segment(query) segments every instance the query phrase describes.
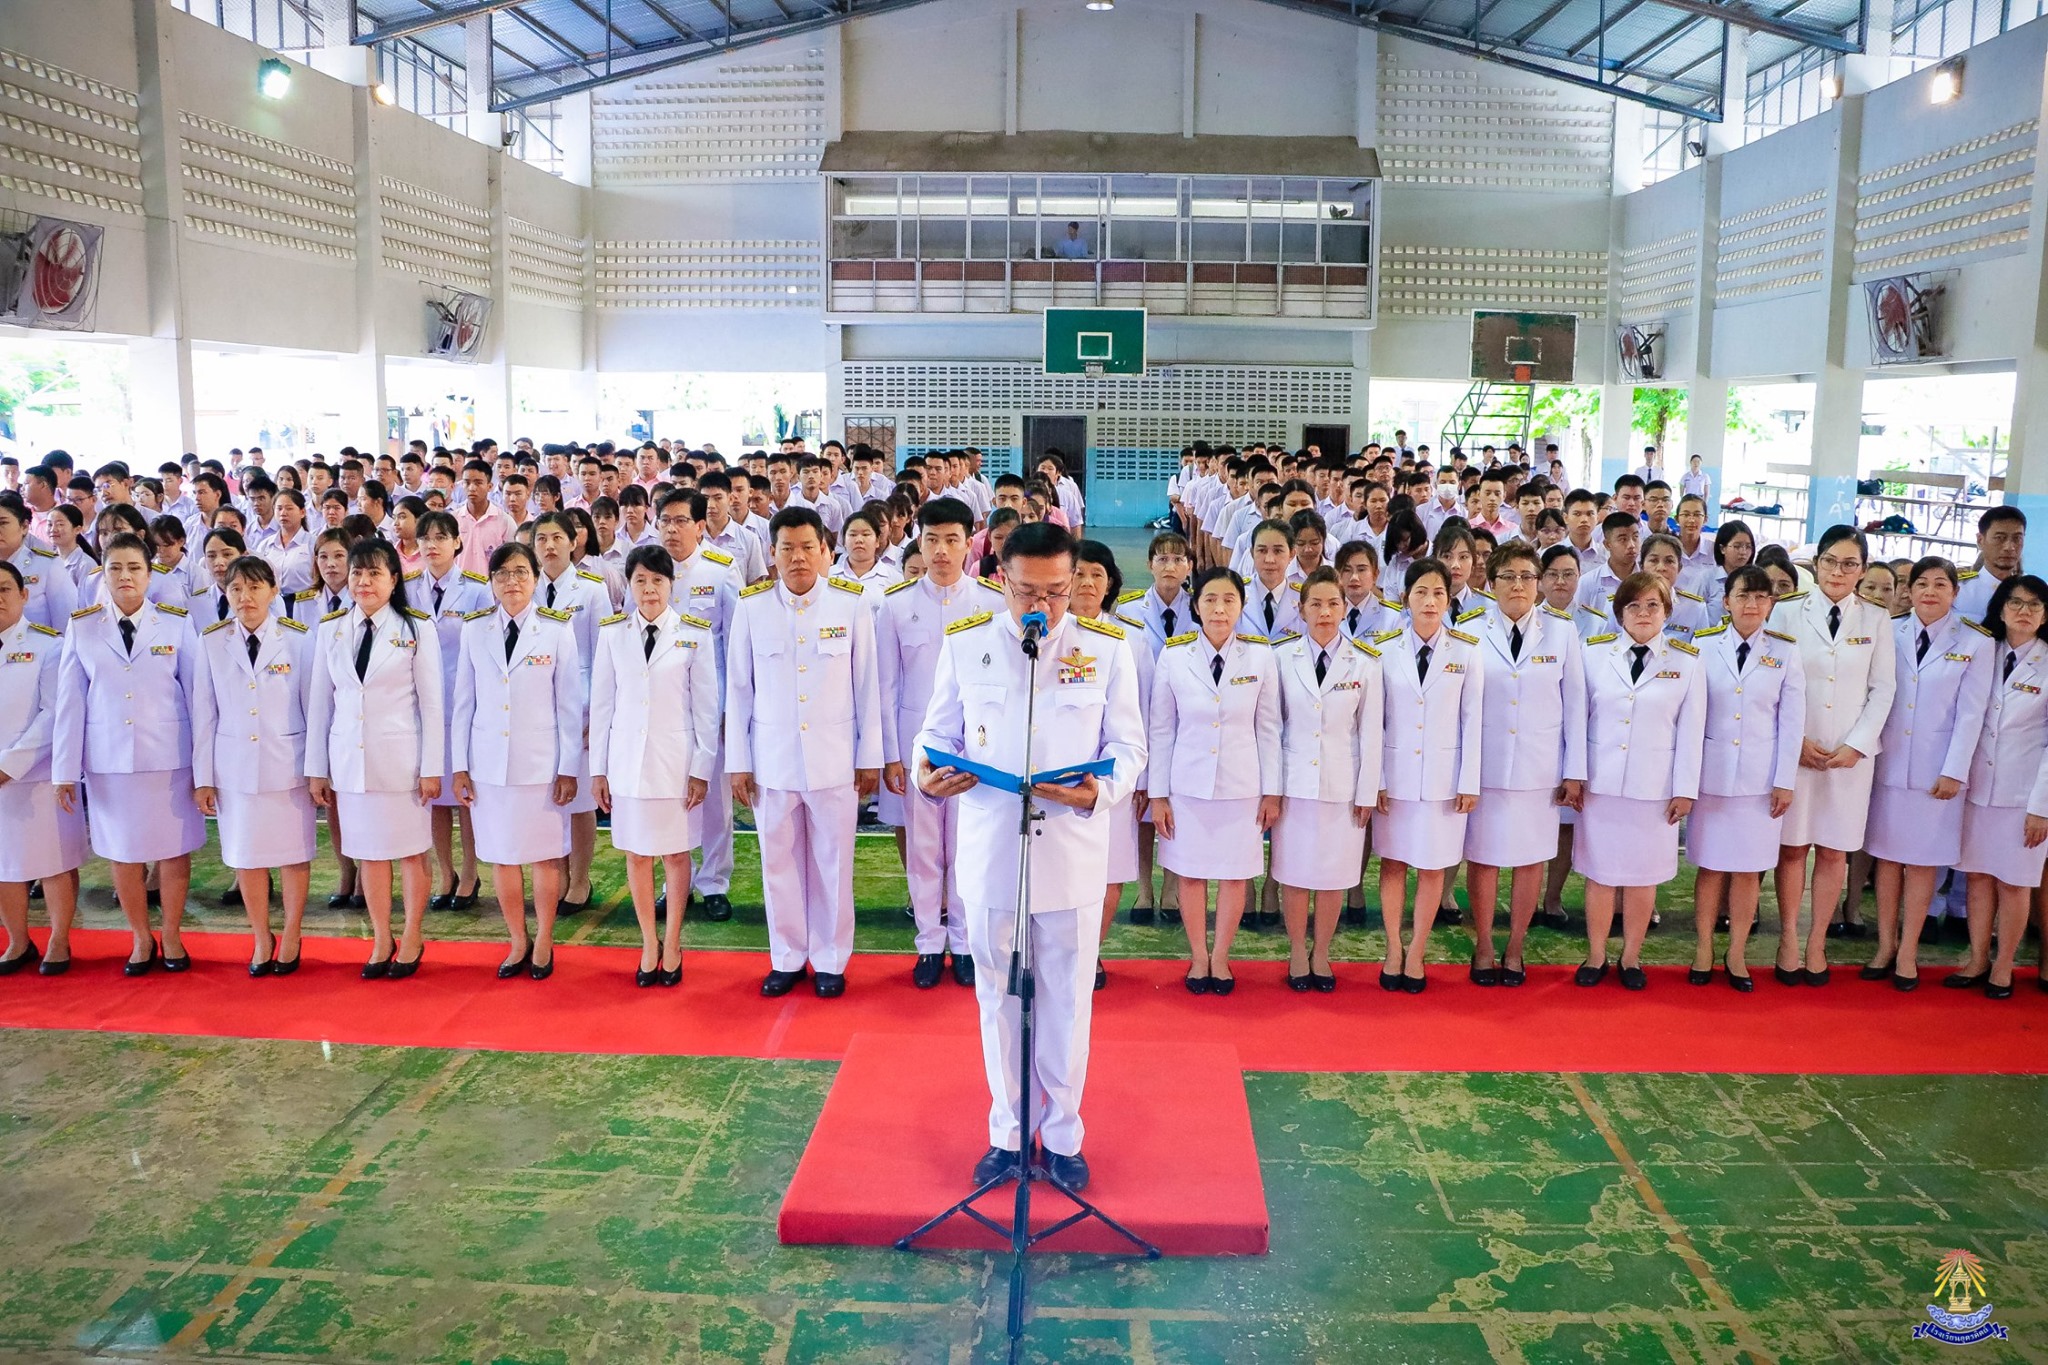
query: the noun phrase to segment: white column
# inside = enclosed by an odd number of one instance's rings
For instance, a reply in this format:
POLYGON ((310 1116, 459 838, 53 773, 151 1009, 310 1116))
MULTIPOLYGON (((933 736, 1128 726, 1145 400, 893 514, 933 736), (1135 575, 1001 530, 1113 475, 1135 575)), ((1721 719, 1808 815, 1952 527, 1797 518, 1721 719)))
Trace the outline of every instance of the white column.
POLYGON ((504 192, 504 169, 511 157, 502 152, 490 158, 487 191, 490 251, 490 281, 487 293, 494 302, 493 312, 473 381, 478 432, 494 436, 506 447, 523 432, 513 432, 513 388, 510 372, 508 338, 509 314, 509 231, 504 192))
POLYGON ((1360 148, 1376 148, 1379 138, 1378 109, 1378 34, 1376 30, 1360 27, 1356 34, 1355 109, 1355 136, 1360 148))
POLYGON ((559 113, 557 129, 564 158, 563 178, 573 184, 588 187, 593 183, 594 139, 592 92, 584 92, 562 97, 557 102, 559 113))
POLYGON ((1894 20, 1894 0, 1868 0, 1868 31, 1863 52, 1844 56, 1841 64, 1842 90, 1845 95, 1862 95, 1891 81, 1892 32, 1894 20))
POLYGON ((492 14, 486 13, 464 21, 466 98, 465 107, 467 136, 490 146, 501 146, 502 116, 491 111, 493 95, 493 51, 491 41, 492 14))
POLYGON ((1714 158, 1743 145, 1745 125, 1748 63, 1747 50, 1750 31, 1731 24, 1727 27, 1726 54, 1724 63, 1721 96, 1722 121, 1704 124, 1704 140, 1708 158, 1714 158))
POLYGON ((1371 331, 1360 330, 1352 332, 1352 381, 1351 402, 1347 417, 1350 427, 1349 443, 1351 452, 1359 451, 1372 435, 1370 401, 1371 371, 1371 331))
POLYGON ((377 62, 374 48, 353 44, 351 5, 348 0, 316 0, 310 8, 318 21, 324 46, 310 51, 306 56, 307 64, 317 71, 355 86, 374 86, 377 82, 377 62))
POLYGON ((1833 192, 1829 203, 1831 243, 1828 255, 1826 303, 1828 309, 1824 363, 1817 378, 1806 527, 1807 540, 1815 540, 1828 526, 1855 521, 1855 482, 1858 472, 1863 418, 1862 405, 1867 356, 1865 335, 1853 281, 1856 186, 1864 108, 1862 95, 1850 95, 1841 100, 1840 143, 1833 192))
MULTIPOLYGON (((1710 154, 1699 170, 1702 176, 1702 209, 1699 230, 1694 306, 1689 321, 1693 328, 1694 376, 1689 386, 1684 450, 1676 459, 1666 450, 1666 470, 1676 492, 1680 476, 1689 470, 1689 457, 1699 455, 1716 501, 1725 499, 1725 456, 1729 384, 1717 375, 1714 360, 1714 326, 1717 304, 1717 270, 1724 150, 1717 154, 1710 143, 1710 154)), ((1717 522, 1716 509, 1709 507, 1709 522, 1717 522)))
POLYGON ((341 357, 344 421, 359 449, 383 449, 395 457, 403 451, 402 441, 395 449, 385 437, 384 413, 387 405, 383 347, 379 338, 378 302, 381 279, 382 208, 379 194, 377 122, 407 116, 374 104, 367 91, 355 93, 352 104, 356 169, 355 271, 356 349, 341 357))
MULTIPOLYGON (((2016 358, 2016 389, 2003 501, 2021 508, 2028 517, 2030 534, 2025 555, 2025 569, 2035 574, 2048 573, 2048 239, 2038 230, 2029 239, 2028 261, 2033 275, 2030 292, 2034 315, 2028 342, 2016 358)), ((2032 191, 2031 222, 2039 224, 2048 222, 2048 187, 2037 178, 2032 191)), ((2036 160, 2048 154, 2048 123, 2037 122, 2036 160)), ((2048 81, 2044 81, 2043 110, 2048 110, 2048 81)))
POLYGON ((1634 385, 1626 383, 1606 383, 1601 386, 1598 489, 1612 492, 1615 480, 1632 468, 1633 399, 1634 385))
POLYGON ((152 0, 134 0, 138 69, 138 116, 142 173, 149 335, 129 343, 134 450, 130 456, 136 468, 153 470, 157 464, 197 450, 190 342, 183 324, 182 246, 184 210, 181 144, 177 134, 177 110, 181 107, 171 55, 162 27, 169 10, 152 0))

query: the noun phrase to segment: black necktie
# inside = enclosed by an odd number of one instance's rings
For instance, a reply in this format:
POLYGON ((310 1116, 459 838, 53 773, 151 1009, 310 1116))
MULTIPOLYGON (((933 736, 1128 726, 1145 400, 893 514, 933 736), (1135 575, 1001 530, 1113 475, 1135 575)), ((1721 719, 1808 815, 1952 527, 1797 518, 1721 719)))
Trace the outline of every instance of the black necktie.
POLYGON ((1649 646, 1639 644, 1631 647, 1632 661, 1630 667, 1631 682, 1638 681, 1644 669, 1649 646))
POLYGON ((1751 648, 1748 642, 1738 642, 1736 653, 1738 675, 1746 665, 1751 648))
POLYGON ((217 595, 217 620, 225 620, 229 612, 229 603, 224 593, 217 595))
POLYGON ((545 605, 550 608, 554 608, 556 596, 556 584, 551 580, 547 585, 545 595, 545 605))
POLYGON ((1328 661, 1327 649, 1318 652, 1315 667, 1316 680, 1319 686, 1325 681, 1328 661))
POLYGON ((1838 635, 1841 618, 1841 607, 1838 604, 1831 606, 1828 617, 1829 637, 1834 638, 1838 635))
POLYGON ((337 593, 330 595, 328 606, 328 610, 330 613, 341 609, 341 596, 337 593))
POLYGON ((1416 652, 1417 675, 1419 684, 1425 681, 1433 650, 1431 646, 1421 644, 1416 652))
POLYGON ((256 665, 261 646, 258 636, 251 634, 246 638, 246 648, 249 661, 252 668, 256 665))
POLYGON ((438 616, 441 610, 445 589, 437 584, 431 588, 434 613, 438 616))
MULTIPOLYGON (((125 617, 119 620, 118 626, 122 641, 124 654, 132 655, 132 650, 136 629, 133 620, 125 617)), ((2011 667, 2008 663, 2008 672, 2011 667)))
POLYGON ((512 660, 518 641, 520 632, 518 622, 514 620, 509 623, 506 633, 505 642, 505 656, 508 663, 512 660))
POLYGON ((1276 619, 1275 595, 1270 591, 1265 595, 1264 614, 1264 619, 1267 632, 1271 633, 1274 627, 1276 619))
POLYGON ((1356 635, 1358 628, 1361 608, 1354 606, 1348 611, 1348 633, 1356 635))
POLYGON ((1162 613, 1163 635, 1168 638, 1172 638, 1175 632, 1176 618, 1176 611, 1170 607, 1164 609, 1162 613))
POLYGON ((1510 638, 1510 654, 1511 660, 1518 660, 1523 643, 1523 636, 1521 627, 1517 624, 1511 627, 1510 638))
POLYGON ((1223 669, 1223 656, 1218 653, 1213 656, 1210 670, 1214 684, 1220 686, 1223 669))
POLYGON ((360 641, 354 661, 355 671, 359 681, 365 680, 370 659, 375 629, 374 622, 365 619, 360 641))
POLYGON ((1919 632, 1915 651, 1916 663, 1923 662, 1930 645, 1930 638, 1927 630, 1923 628, 1919 632))
POLYGON ((643 660, 651 659, 658 634, 658 625, 650 622, 645 628, 643 647, 643 660))
POLYGON ((2003 664, 2002 681, 2008 681, 2017 664, 2017 652, 2009 650, 2003 664))

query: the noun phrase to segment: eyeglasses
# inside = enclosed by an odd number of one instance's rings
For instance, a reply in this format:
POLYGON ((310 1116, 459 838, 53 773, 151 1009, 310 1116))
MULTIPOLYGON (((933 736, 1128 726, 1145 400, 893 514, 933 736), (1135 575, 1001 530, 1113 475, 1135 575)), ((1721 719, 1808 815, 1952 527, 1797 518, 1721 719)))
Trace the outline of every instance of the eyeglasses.
POLYGON ((501 582, 513 582, 529 580, 534 577, 532 570, 523 565, 511 565, 499 569, 490 576, 494 579, 501 582))
POLYGON ((2016 609, 2026 612, 2040 612, 2048 609, 2048 605, 2037 599, 2020 597, 2016 594, 2008 599, 2005 605, 2007 609, 2016 609))
POLYGON ((1004 587, 1005 593, 1014 601, 1027 607, 1042 605, 1046 606, 1063 605, 1070 599, 1071 592, 1064 588, 1056 591, 1042 592, 1027 591, 1020 585, 1008 582, 1004 587))
POLYGON ((1538 582, 1542 576, 1537 573, 1527 572, 1495 573, 1492 581, 1498 584, 1526 584, 1538 582))
POLYGON ((1775 601, 1775 594, 1767 591, 1750 590, 1729 595, 1727 600, 1732 603, 1739 602, 1753 604, 1767 604, 1775 601))
POLYGON ((1663 613, 1665 609, 1661 602, 1653 599, 1649 600, 1629 602, 1621 611, 1624 615, 1642 618, 1663 613))
POLYGON ((1862 558, 1846 558, 1830 555, 1816 558, 1815 563, 1816 567, 1833 572, 1860 572, 1864 566, 1862 558))
POLYGON ((662 517, 658 519, 657 525, 663 528, 677 529, 694 524, 694 520, 686 517, 662 517))

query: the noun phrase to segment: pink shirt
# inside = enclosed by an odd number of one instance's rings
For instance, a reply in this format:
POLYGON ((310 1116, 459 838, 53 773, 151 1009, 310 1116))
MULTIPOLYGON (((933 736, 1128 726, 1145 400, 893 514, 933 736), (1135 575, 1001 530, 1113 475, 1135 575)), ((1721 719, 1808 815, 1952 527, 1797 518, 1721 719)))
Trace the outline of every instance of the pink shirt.
POLYGON ((472 516, 466 499, 454 513, 462 540, 462 547, 458 561, 461 569, 486 575, 491 554, 516 533, 517 527, 503 509, 493 505, 481 516, 472 516))

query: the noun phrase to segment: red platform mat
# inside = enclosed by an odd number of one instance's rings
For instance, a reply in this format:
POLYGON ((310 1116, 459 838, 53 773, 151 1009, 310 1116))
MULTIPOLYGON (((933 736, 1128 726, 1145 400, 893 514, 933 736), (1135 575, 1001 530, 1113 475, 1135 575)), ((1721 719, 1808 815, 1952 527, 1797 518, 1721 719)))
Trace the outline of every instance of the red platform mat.
MULTIPOLYGON (((1465 981, 1463 964, 1434 964, 1425 995, 1386 994, 1376 987, 1378 964, 1339 964, 1336 994, 1296 994, 1284 988, 1285 963, 1239 963, 1240 986, 1231 997, 1189 996, 1179 961, 1110 961, 1111 986, 1095 998, 1094 1041, 1231 1044, 1247 1071, 1527 1071, 1884 1074, 2040 1074, 2048 1071, 2048 1002, 2030 965, 2018 974, 2016 996, 2003 1002, 1939 988, 1945 969, 1923 969, 1921 990, 1905 995, 1839 966, 1829 987, 1779 987, 1762 967, 1754 994, 1686 985, 1683 967, 1650 967, 1648 991, 1573 987, 1570 967, 1532 967, 1526 987, 1481 989, 1465 981)), ((948 982, 931 992, 912 988, 907 955, 856 954, 845 998, 819 1001, 804 984, 782 1001, 758 997, 765 953, 687 952, 681 988, 634 989, 637 949, 587 946, 561 948, 551 981, 495 980, 502 944, 430 941, 421 973, 405 982, 357 981, 366 941, 307 938, 302 969, 290 978, 247 979, 247 936, 187 933, 193 972, 122 979, 127 933, 99 930, 74 934, 75 967, 63 978, 0 977, 0 1027, 56 1028, 502 1050, 839 1060, 856 1033, 976 1035, 973 994, 948 982)))
MULTIPOLYGON (((1086 1196, 1110 1216, 1169 1255, 1254 1255, 1268 1250, 1268 1216, 1238 1054, 1225 1043, 1107 1043, 1090 1050, 1086 1149, 1092 1176, 1086 1196)), ((779 1236, 783 1243, 888 1246, 971 1191, 970 1171, 986 1149, 988 1097, 977 1042, 963 1037, 860 1034, 852 1039, 780 1210, 779 1236)), ((919 1240, 923 1248, 1003 1250, 1009 1242, 962 1215, 919 1240)), ((1088 1219, 1043 1242, 1046 1251, 1129 1252, 1132 1246, 1098 1222, 1088 1219)), ((1071 1201, 1043 1184, 1032 1191, 1032 1228, 1040 1232, 1076 1210, 1071 1201)), ((1016 1186, 1011 1183, 988 1193, 975 1207, 1007 1228, 1013 1215, 1016 1186)))

